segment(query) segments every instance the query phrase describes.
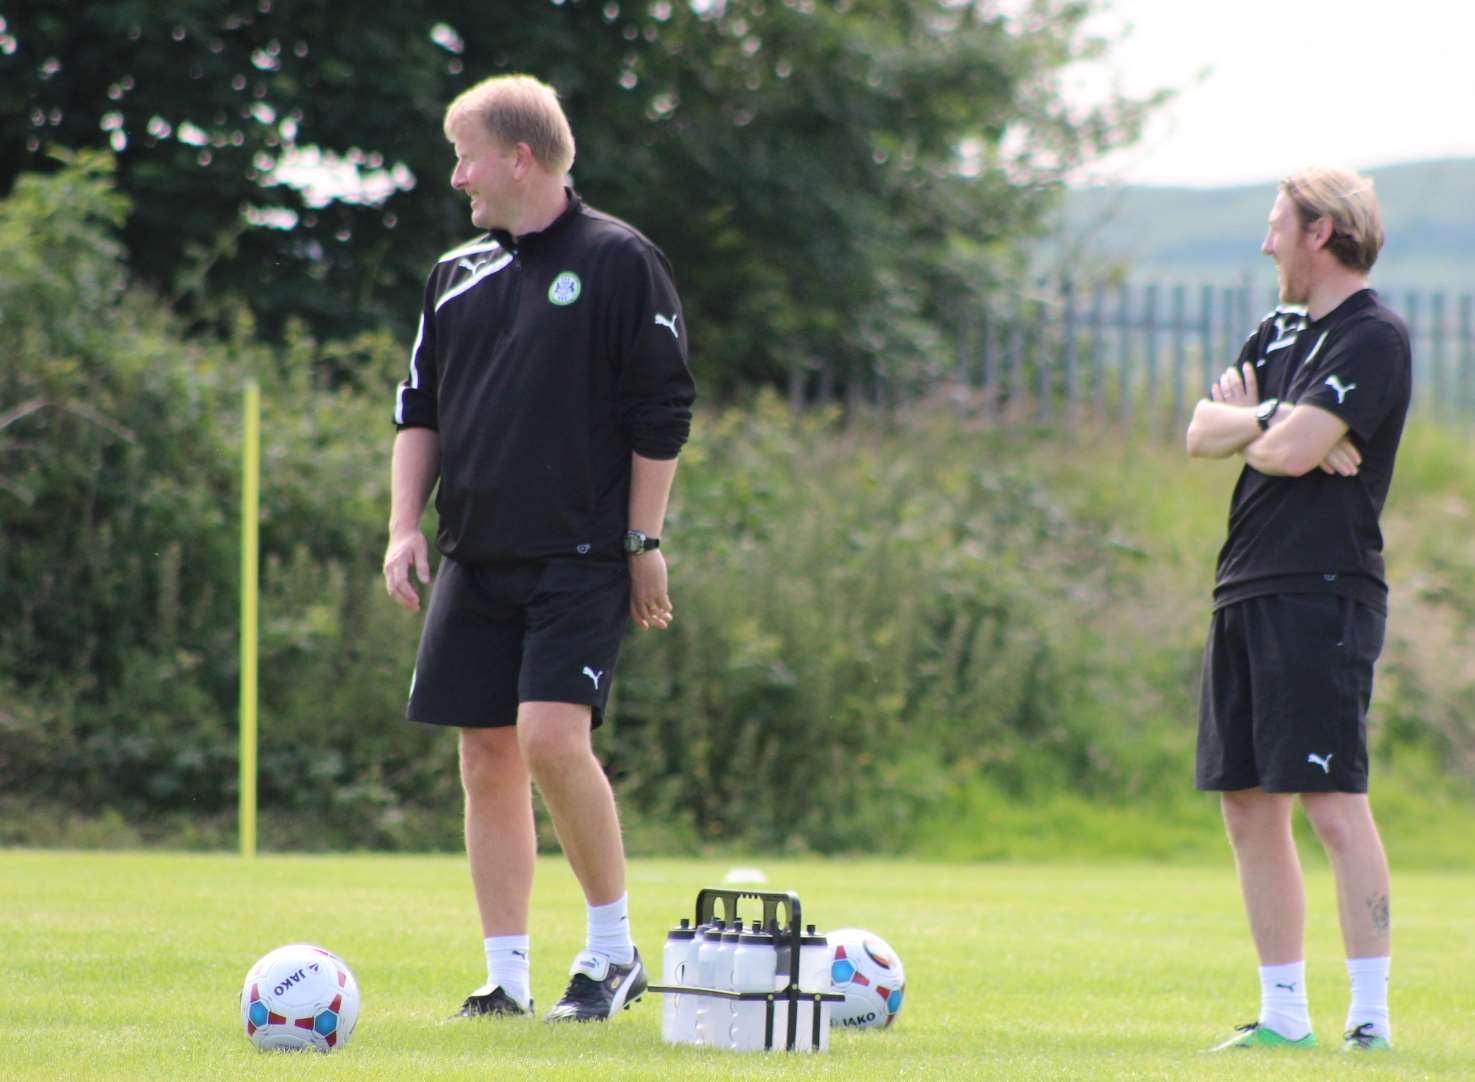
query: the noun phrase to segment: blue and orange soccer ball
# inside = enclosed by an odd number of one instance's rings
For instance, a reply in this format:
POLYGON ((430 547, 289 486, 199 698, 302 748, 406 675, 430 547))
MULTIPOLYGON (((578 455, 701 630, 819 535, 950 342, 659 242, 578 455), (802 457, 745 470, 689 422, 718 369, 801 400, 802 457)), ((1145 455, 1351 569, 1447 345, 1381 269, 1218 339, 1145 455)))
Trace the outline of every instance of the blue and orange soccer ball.
POLYGON ((827 933, 831 962, 831 991, 845 995, 844 1001, 833 1005, 832 1024, 849 1028, 883 1028, 891 1025, 902 1008, 906 982, 900 956, 880 937, 862 929, 846 928, 827 933))
POLYGON ((345 1046, 350 1038, 358 1017, 360 999, 357 983, 345 962, 330 951, 309 944, 291 944, 271 951, 256 962, 247 975, 241 994, 241 1019, 246 1034, 258 1049, 288 1051, 313 1050, 326 1053, 345 1046))

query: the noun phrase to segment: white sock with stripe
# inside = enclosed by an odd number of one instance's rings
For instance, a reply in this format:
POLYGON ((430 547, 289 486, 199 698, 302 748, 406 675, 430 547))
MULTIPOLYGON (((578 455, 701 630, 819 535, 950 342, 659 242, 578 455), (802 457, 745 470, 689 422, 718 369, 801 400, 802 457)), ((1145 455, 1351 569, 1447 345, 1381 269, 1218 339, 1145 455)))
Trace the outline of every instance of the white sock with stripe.
POLYGON ((613 902, 598 906, 588 905, 587 950, 606 956, 617 965, 629 965, 634 956, 634 947, 629 928, 628 909, 628 894, 613 902))
POLYGON ((1375 1034, 1391 1040, 1388 999, 1390 956, 1349 959, 1346 963, 1351 985, 1351 995, 1345 1028, 1349 1032, 1359 1025, 1372 1023, 1375 1034))
POLYGON ((1293 963, 1260 967, 1261 993, 1261 1006, 1258 1021, 1262 1025, 1290 1041, 1300 1040, 1312 1031, 1309 1015, 1308 997, 1305 985, 1305 964, 1303 960, 1293 963))
POLYGON ((530 992, 530 938, 528 934, 489 937, 484 939, 484 948, 487 961, 488 986, 499 986, 522 1007, 528 1007, 530 992))

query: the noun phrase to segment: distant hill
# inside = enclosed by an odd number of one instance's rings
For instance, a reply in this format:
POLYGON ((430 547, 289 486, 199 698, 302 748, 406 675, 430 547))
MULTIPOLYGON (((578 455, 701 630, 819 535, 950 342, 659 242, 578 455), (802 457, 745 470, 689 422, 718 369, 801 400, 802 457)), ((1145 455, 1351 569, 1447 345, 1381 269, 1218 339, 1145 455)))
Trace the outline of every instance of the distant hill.
MULTIPOLYGON (((1210 189, 1124 186, 1075 189, 1068 193, 1052 235, 1040 245, 1041 270, 1071 267, 1078 278, 1125 276, 1137 282, 1156 280, 1198 284, 1273 283, 1271 263, 1258 252, 1275 187, 1273 183, 1210 189)), ((1372 274, 1374 286, 1386 290, 1442 290, 1451 293, 1475 292, 1475 158, 1400 165, 1368 171, 1376 183, 1388 241, 1372 274)))

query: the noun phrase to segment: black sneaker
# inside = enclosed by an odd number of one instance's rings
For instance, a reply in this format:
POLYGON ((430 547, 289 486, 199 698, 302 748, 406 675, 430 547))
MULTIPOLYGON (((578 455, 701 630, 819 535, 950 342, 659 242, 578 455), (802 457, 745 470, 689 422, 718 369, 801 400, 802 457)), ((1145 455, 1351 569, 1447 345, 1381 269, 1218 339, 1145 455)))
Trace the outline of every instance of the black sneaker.
POLYGON ((457 1013, 451 1016, 452 1020, 488 1016, 524 1017, 533 1015, 533 1002, 530 996, 525 1008, 499 986, 484 985, 468 996, 457 1013))
POLYGON ((573 1022, 605 1021, 640 998, 646 990, 649 983, 637 949, 629 965, 615 965, 607 956, 586 951, 577 955, 570 971, 571 980, 562 998, 544 1018, 544 1022, 573 1022))

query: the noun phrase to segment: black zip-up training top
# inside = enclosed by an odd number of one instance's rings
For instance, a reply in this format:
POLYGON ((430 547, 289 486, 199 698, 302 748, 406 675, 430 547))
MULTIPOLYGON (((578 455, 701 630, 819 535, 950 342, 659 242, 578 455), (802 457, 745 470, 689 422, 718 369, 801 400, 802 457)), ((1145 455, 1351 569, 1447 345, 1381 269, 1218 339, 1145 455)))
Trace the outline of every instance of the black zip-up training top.
POLYGON ((651 459, 674 459, 687 439, 695 390, 687 362, 686 327, 668 262, 657 246, 628 224, 586 206, 569 190, 569 207, 547 230, 515 239, 497 230, 443 255, 429 275, 408 377, 398 389, 394 418, 398 428, 423 427, 439 431, 441 449, 437 546, 444 555, 463 563, 518 562, 562 557, 618 560, 627 525, 632 451, 651 459))

